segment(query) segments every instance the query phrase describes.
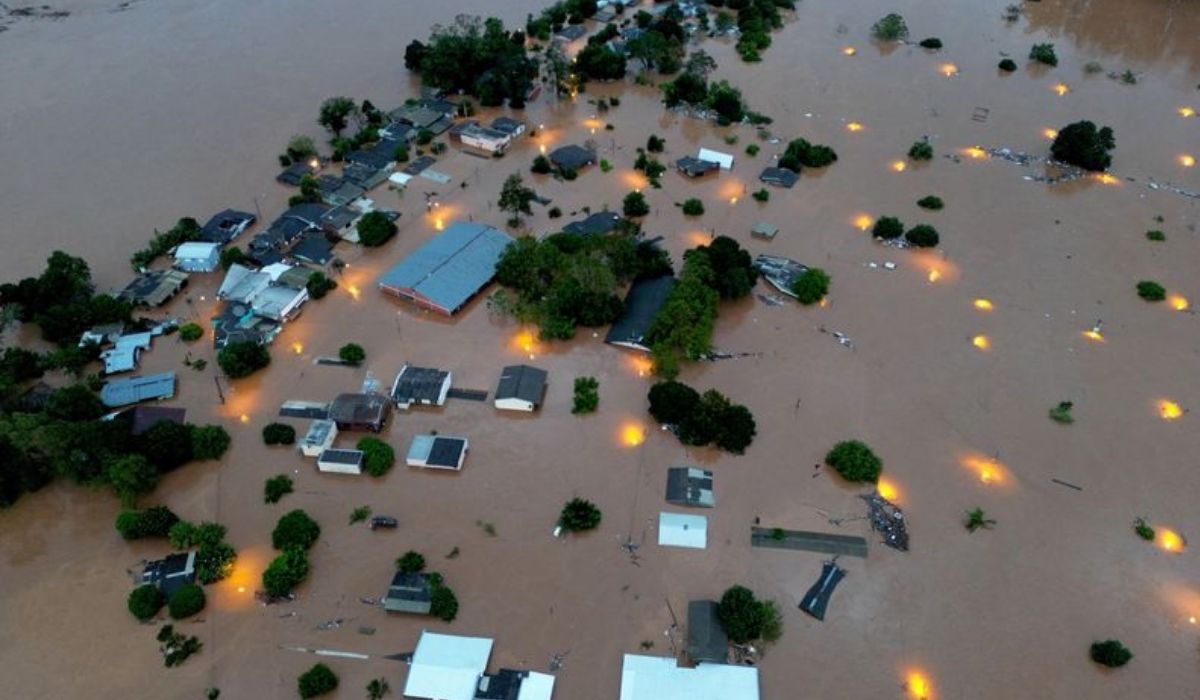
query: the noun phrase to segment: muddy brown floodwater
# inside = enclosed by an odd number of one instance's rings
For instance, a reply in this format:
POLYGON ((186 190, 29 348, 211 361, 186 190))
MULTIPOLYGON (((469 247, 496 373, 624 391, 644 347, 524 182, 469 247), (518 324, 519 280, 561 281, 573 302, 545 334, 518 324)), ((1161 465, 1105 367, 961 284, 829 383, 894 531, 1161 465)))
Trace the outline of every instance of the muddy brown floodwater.
MULTIPOLYGON (((669 654, 670 611, 741 582, 782 603, 785 634, 760 663, 764 698, 905 698, 916 673, 936 698, 1193 698, 1199 683, 1200 566, 1193 550, 1169 554, 1133 536, 1134 516, 1197 538, 1200 437, 1191 414, 1164 422, 1155 401, 1200 407, 1197 316, 1136 298, 1135 281, 1156 278, 1172 293, 1197 298, 1197 200, 1145 186, 1149 177, 1195 192, 1200 180, 1179 158, 1200 151, 1200 117, 1182 117, 1181 107, 1200 109, 1200 7, 1166 0, 1042 1, 1011 26, 1000 18, 1006 2, 947 3, 805 1, 758 65, 743 65, 725 40, 702 44, 782 139, 800 136, 835 147, 839 162, 758 204, 756 175, 783 146, 764 143, 757 158, 742 153, 758 137, 749 126, 720 129, 663 111, 652 88, 601 86, 561 104, 544 95, 525 116, 546 129, 495 163, 453 151, 438 167, 451 175, 437 215, 426 215, 419 193, 376 192, 378 203, 403 211, 400 237, 380 251, 349 250, 340 290, 306 310, 275 342, 271 368, 216 395, 208 341, 190 349, 211 362, 203 373, 181 367, 185 347, 167 339, 145 357, 144 371, 179 370, 178 398, 192 422, 223 422, 235 437, 226 459, 173 472, 145 503, 164 502, 187 519, 224 522, 240 555, 233 579, 210 588, 209 610, 182 629, 203 639, 205 650, 178 669, 162 669, 153 634, 125 612, 129 568, 164 551, 160 542, 123 543, 111 528, 119 505, 108 494, 57 483, 0 515, 0 661, 7 698, 199 698, 208 686, 231 698, 294 698, 296 675, 316 660, 290 645, 373 654, 372 661, 333 660, 344 698, 360 698, 367 679, 385 675, 398 695, 405 667, 378 657, 411 650, 422 627, 496 638, 493 666, 545 669, 553 653, 566 654, 556 698, 616 698, 622 654, 653 641, 653 653, 669 654), (644 223, 675 257, 717 231, 749 247, 823 266, 834 278, 827 308, 772 307, 753 297, 721 308, 716 347, 757 357, 687 366, 682 379, 750 406, 760 433, 744 457, 687 449, 651 425, 643 400, 651 380, 634 358, 585 331, 574 342, 523 348, 515 325, 490 315, 481 300, 447 323, 395 304, 376 292, 375 276, 456 217, 503 225, 493 202, 505 175, 524 171, 539 148, 593 138, 613 172, 593 168, 571 184, 525 175, 564 212, 610 205, 641 183, 630 166, 650 132, 667 138, 666 162, 705 145, 738 153, 735 170, 695 183, 668 172, 644 223), (398 415, 385 435, 401 454, 415 431, 468 434, 473 447, 462 474, 428 474, 398 466, 382 480, 321 475, 291 450, 263 448, 258 433, 285 399, 324 400, 373 376, 387 383, 404 361, 452 369, 457 385, 492 390, 501 367, 530 355, 551 373, 548 401, 538 416, 517 419, 470 401, 398 415), (749 548, 751 523, 868 535, 855 489, 812 467, 836 440, 863 438, 884 458, 886 483, 910 517, 911 553, 872 546, 869 558, 842 560, 849 572, 822 624, 796 610, 823 557, 749 548), (1023 178, 1042 171, 966 152, 972 146, 1045 153, 1048 130, 1084 117, 1114 127, 1118 144, 1110 184, 1094 179, 1053 187, 1023 178), (667 466, 691 461, 716 471, 708 551, 663 550, 654 544, 667 466), (395 556, 417 548, 456 590, 462 609, 454 624, 390 616, 358 601, 384 592, 395 556), (302 506, 324 526, 297 602, 262 608, 251 595, 272 553, 268 535, 279 514, 302 506), (876 246, 855 222, 888 214, 937 225, 944 242, 927 256, 876 246), (597 501, 605 515, 598 532, 560 540, 550 537, 558 507, 575 494, 597 501), (915 39, 938 35, 947 47, 938 53, 871 41, 870 23, 891 9, 903 13, 915 39), (1137 655, 1127 668, 1107 674, 1086 659, 1090 641, 1120 637, 1137 655), (580 374, 600 379, 600 412, 584 419, 570 416, 571 382, 580 374), (348 340, 364 345, 369 359, 362 370, 313 366, 348 340), (346 523, 356 505, 400 518, 399 530, 379 534, 346 523), (930 135, 937 157, 897 173, 891 167, 918 137, 930 135), (260 500, 265 477, 292 473, 297 491, 272 507, 260 500), (1058 68, 1026 67, 1030 44, 1055 42, 1058 68), (980 506, 999 524, 969 536, 962 513, 980 506), (1063 399, 1075 402, 1075 425, 1051 423, 1046 410, 1063 399), (1138 75, 1134 86, 1083 69, 1090 61, 1138 75), (673 204, 694 195, 708 204, 704 217, 686 220, 673 204), (620 94, 621 106, 597 116, 587 97, 620 94), (771 244, 748 237, 757 220, 781 226, 771 244), (944 198, 946 210, 926 213, 913 203, 927 193, 944 198), (619 545, 628 538, 643 544, 635 567, 619 545), (1005 77, 994 66, 1007 53, 1022 67, 1005 77), (821 328, 850 335, 855 349, 843 348, 821 328), (1103 318, 1104 343, 1081 334, 1103 318), (1150 228, 1165 230, 1165 244, 1145 241, 1150 228), (643 430, 641 444, 625 444, 631 426, 643 430), (315 629, 343 617, 341 630, 315 629)), ((417 88, 401 67, 404 45, 460 12, 498 13, 515 23, 538 1, 293 3, 274 0, 118 4, 75 0, 66 19, 15 21, 0 37, 1 278, 33 274, 56 247, 87 257, 102 288, 124 283, 129 252, 182 215, 201 217, 227 206, 278 214, 289 192, 274 183, 275 155, 292 132, 318 134, 313 119, 319 100, 340 93, 392 106, 417 88)), ((169 313, 206 320, 217 279, 199 279, 169 313)), ((526 225, 536 232, 553 228, 541 207, 526 225)))

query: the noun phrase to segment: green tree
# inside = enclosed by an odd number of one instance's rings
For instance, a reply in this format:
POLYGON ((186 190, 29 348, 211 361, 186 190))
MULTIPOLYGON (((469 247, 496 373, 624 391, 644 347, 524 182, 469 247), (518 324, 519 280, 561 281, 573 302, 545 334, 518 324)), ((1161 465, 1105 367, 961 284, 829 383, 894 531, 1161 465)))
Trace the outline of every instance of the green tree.
POLYGON ((598 507, 592 502, 576 497, 567 502, 562 510, 557 524, 567 531, 582 531, 594 529, 600 524, 602 515, 598 507))
POLYGON ((223 580, 231 574, 237 555, 233 547, 222 540, 214 543, 206 541, 201 543, 197 551, 196 566, 197 577, 200 582, 207 585, 223 580))
POLYGON ((235 264, 245 265, 249 260, 243 250, 237 247, 230 246, 222 250, 220 254, 220 264, 223 270, 228 270, 235 264))
POLYGON ((907 38, 908 34, 908 29, 905 21, 903 17, 896 13, 889 13, 874 24, 871 29, 872 35, 880 40, 889 41, 895 41, 907 38))
POLYGON ((387 215, 380 211, 373 211, 366 214, 357 222, 356 227, 361 245, 368 247, 379 247, 391 239, 397 233, 398 229, 396 225, 387 215))
POLYGON ((763 602, 759 601, 749 589, 739 585, 735 585, 726 590, 718 604, 717 613, 718 620, 730 641, 739 644, 744 644, 761 637, 768 612, 763 602))
POLYGON ((521 214, 533 214, 530 205, 536 197, 534 190, 525 186, 522 177, 518 174, 512 174, 504 181, 501 191, 498 204, 500 209, 510 213, 515 221, 519 222, 521 214))
POLYGON ((180 338, 186 342, 194 342, 203 336, 203 327, 195 323, 187 323, 180 327, 179 330, 180 338))
POLYGON ((717 447, 734 454, 743 454, 745 450, 751 443, 757 432, 756 422, 748 408, 739 404, 728 404, 720 414, 721 419, 716 431, 714 441, 717 447))
POLYGON ((933 148, 927 139, 922 139, 913 143, 908 152, 908 157, 915 161, 928 161, 932 159, 934 153, 933 148))
POLYGON ((1053 43, 1042 43, 1033 45, 1030 51, 1029 58, 1034 61, 1049 66, 1057 66, 1058 61, 1053 43))
POLYGON ((298 691, 301 698, 308 699, 331 693, 337 689, 339 681, 335 673, 325 664, 318 663, 298 677, 298 691))
POLYGON ((274 422, 266 425, 262 430, 262 437, 265 445, 291 445, 295 443, 296 432, 293 426, 282 423, 274 422))
POLYGON ((803 167, 821 168, 836 162, 838 158, 836 152, 828 146, 813 144, 802 138, 792 140, 788 145, 783 156, 779 160, 779 166, 799 173, 803 167))
POLYGON ((966 518, 963 524, 967 530, 972 533, 979 529, 989 529, 994 525, 996 521, 988 518, 982 508, 975 508, 966 512, 966 518))
POLYGON ((883 216, 876 221, 872 229, 872 233, 873 237, 884 240, 893 240, 904 234, 904 225, 898 218, 889 216, 883 216))
POLYGON ((298 548, 289 548, 271 562, 262 574, 262 581, 263 589, 270 598, 281 598, 289 594, 308 577, 309 566, 306 549, 298 548))
POLYGON ((360 345, 353 343, 349 343, 342 346, 339 350, 338 354, 340 359, 344 362, 355 365, 359 365, 365 360, 366 354, 364 350, 360 345))
POLYGON ((1055 160, 1077 166, 1086 170, 1099 171, 1107 169, 1111 163, 1111 156, 1108 152, 1115 148, 1115 139, 1112 129, 1106 126, 1098 129, 1093 122, 1084 120, 1070 124, 1059 130, 1051 146, 1051 155, 1055 160))
POLYGON ((577 377, 574 382, 574 392, 572 414, 582 414, 595 412, 598 406, 599 398, 598 390, 599 382, 594 377, 577 377))
POLYGON ((944 208, 944 203, 942 199, 936 196, 928 195, 918 200, 917 205, 923 209, 934 210, 940 210, 944 208))
POLYGON ((553 168, 549 159, 543 155, 539 155, 535 157, 531 166, 531 172, 538 174, 549 174, 553 168))
POLYGON ((321 299, 329 292, 337 288, 337 283, 327 278, 325 274, 319 271, 313 271, 310 275, 306 284, 306 289, 312 299, 317 300, 321 299))
POLYGON ((152 426, 137 439, 138 451, 161 472, 172 471, 193 459, 192 435, 190 426, 170 421, 159 421, 152 426))
POLYGON ((1110 639, 1104 641, 1096 642, 1091 645, 1089 652, 1090 657, 1094 662, 1110 668, 1115 668, 1125 665, 1133 658, 1133 653, 1118 640, 1110 639))
POLYGON ((808 269, 793 281, 791 290, 801 304, 807 306, 820 302, 828 293, 831 278, 829 274, 820 268, 813 267, 808 269))
POLYGON ((158 471, 141 455, 133 454, 112 458, 105 462, 105 479, 124 503, 132 503, 136 496, 152 491, 157 484, 159 476, 158 471))
POLYGON ((918 224, 905 233, 906 240, 913 246, 923 248, 936 247, 940 239, 938 232, 933 226, 926 224, 918 224))
POLYGON ((602 80, 618 80, 624 77, 626 70, 626 57, 603 44, 589 44, 576 55, 575 62, 575 69, 577 73, 591 79, 602 80))
POLYGON ((882 462, 866 444, 857 440, 850 440, 837 443, 825 456, 825 463, 834 469, 845 479, 852 482, 868 482, 875 483, 878 479, 882 469, 882 462))
POLYGON ((320 534, 320 525, 301 509, 296 509, 281 517, 272 533, 272 543, 275 549, 284 550, 291 548, 307 550, 316 542, 320 534))
POLYGON ((294 491, 293 481, 289 476, 281 474, 267 479, 264 484, 264 502, 271 504, 276 503, 284 496, 294 491))
POLYGON ((250 341, 230 342, 218 352, 218 364, 229 378, 236 379, 248 376, 259 370, 268 366, 270 362, 270 355, 265 347, 256 342, 250 341))
POLYGON ((123 539, 130 540, 152 537, 167 537, 171 529, 179 520, 177 515, 165 506, 154 506, 141 511, 135 511, 127 510, 120 513, 115 521, 115 527, 123 539))
POLYGON ((623 201, 623 212, 624 216, 632 218, 642 217, 650 214, 650 207, 644 195, 638 191, 628 192, 623 201))
POLYGON ((136 588, 129 594, 127 604, 130 613, 143 622, 153 618, 163 606, 165 602, 163 594, 155 585, 145 584, 136 588))
POLYGON ((1009 58, 1005 58, 1000 61, 998 65, 999 70, 1007 73, 1011 73, 1017 70, 1018 67, 1015 61, 1009 58))
POLYGON ((711 286, 716 290, 722 299, 739 299, 749 294, 758 276, 758 272, 754 266, 752 256, 733 238, 722 235, 716 237, 709 245, 698 247, 691 254, 706 257, 712 272, 711 286))
POLYGON ((304 135, 294 135, 288 142, 285 151, 286 155, 293 161, 298 161, 313 157, 317 155, 315 143, 311 137, 304 135))
POLYGON ((340 136, 343 130, 347 127, 349 119, 357 113, 357 104, 349 97, 340 96, 326 99, 321 105, 317 122, 336 136, 340 136))
POLYGON ((728 123, 740 122, 746 114, 746 107, 740 90, 723 80, 719 80, 711 84, 704 104, 717 113, 719 122, 728 123))
POLYGON ((168 612, 172 618, 177 620, 189 617, 203 610, 206 604, 206 597, 204 591, 199 585, 187 584, 176 590, 170 597, 168 603, 168 612))
POLYGON ((446 622, 451 622, 456 618, 459 607, 458 601, 453 591, 442 583, 439 575, 433 574, 430 579, 436 578, 436 583, 432 582, 430 614, 446 622))
POLYGON ((690 53, 683 67, 684 74, 691 74, 706 80, 718 66, 716 60, 704 50, 698 50, 690 53))
POLYGON ((694 413, 700 401, 700 395, 696 390, 678 381, 670 380, 657 383, 650 388, 648 395, 649 412, 659 424, 670 425, 680 425, 694 413))
POLYGON ((208 425, 204 426, 190 426, 191 448, 193 459, 200 460, 216 460, 221 458, 227 450, 231 441, 230 437, 223 427, 216 425, 208 425))
POLYGON ((106 408, 96 393, 83 384, 76 384, 57 389, 50 394, 46 406, 46 414, 52 418, 67 421, 85 421, 97 419, 106 412, 106 408))
POLYGON ((383 697, 390 693, 390 687, 386 678, 376 678, 367 683, 366 690, 368 700, 382 700, 383 697))
POLYGON ((702 201, 696 198, 688 198, 682 205, 682 211, 685 216, 700 216, 704 214, 705 209, 702 201))
POLYGON ((1166 290, 1162 285, 1154 281, 1142 280, 1137 283, 1136 287, 1138 296, 1147 301, 1156 302, 1164 300, 1166 295, 1166 290))
POLYGON ((368 436, 360 439, 355 447, 364 453, 364 467, 368 474, 375 477, 380 477, 386 474, 393 467, 395 460, 394 450, 389 444, 378 438, 368 436))
POLYGON ((396 567, 399 572, 406 574, 413 574, 423 571, 426 565, 425 558, 420 553, 410 550, 396 560, 396 567))

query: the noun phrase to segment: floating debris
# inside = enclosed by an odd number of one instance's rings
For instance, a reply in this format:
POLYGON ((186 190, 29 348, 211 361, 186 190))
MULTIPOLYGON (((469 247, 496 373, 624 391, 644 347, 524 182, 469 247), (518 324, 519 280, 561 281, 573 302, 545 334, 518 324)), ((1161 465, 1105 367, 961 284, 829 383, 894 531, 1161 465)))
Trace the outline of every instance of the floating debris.
POLYGON ((899 507, 881 496, 877 491, 870 494, 858 496, 868 504, 868 519, 871 523, 872 529, 882 535, 884 544, 901 551, 908 551, 908 535, 903 512, 899 507))

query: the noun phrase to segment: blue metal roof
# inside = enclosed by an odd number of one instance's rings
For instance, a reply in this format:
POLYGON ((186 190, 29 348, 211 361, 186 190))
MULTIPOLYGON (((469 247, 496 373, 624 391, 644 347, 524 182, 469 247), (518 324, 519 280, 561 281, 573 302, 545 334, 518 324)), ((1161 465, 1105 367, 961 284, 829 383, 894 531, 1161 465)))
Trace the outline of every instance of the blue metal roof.
POLYGON ((101 388, 100 395, 102 402, 109 407, 114 407, 137 403, 144 400, 168 398, 174 395, 175 391, 176 376, 175 372, 167 372, 158 374, 136 377, 109 382, 101 388))
POLYGON ((459 222, 451 225, 445 232, 427 242, 398 264, 379 278, 379 286, 403 294, 416 293, 449 312, 454 312, 491 280, 495 273, 495 268, 504 250, 513 240, 509 235, 484 224, 459 222))

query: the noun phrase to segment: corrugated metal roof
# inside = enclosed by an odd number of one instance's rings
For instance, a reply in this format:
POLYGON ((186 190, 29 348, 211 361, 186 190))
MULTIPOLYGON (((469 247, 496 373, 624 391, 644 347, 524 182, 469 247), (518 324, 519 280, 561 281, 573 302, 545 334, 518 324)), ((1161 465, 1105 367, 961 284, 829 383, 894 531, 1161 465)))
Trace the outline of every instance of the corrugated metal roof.
POLYGON ((675 279, 669 276, 634 281, 625 300, 625 308, 620 318, 614 322, 605 338, 605 342, 640 349, 649 350, 644 341, 655 317, 665 303, 676 283, 675 279))
POLYGON ((536 406, 540 404, 545 391, 548 373, 544 370, 526 365, 516 365, 503 368, 498 387, 495 394, 495 400, 514 398, 526 401, 536 406))
POLYGON ((418 642, 407 677, 403 696, 444 700, 474 700, 477 680, 486 668, 493 643, 493 639, 439 634, 424 631, 418 642))
POLYGON ((491 280, 495 273, 495 267, 504 250, 513 240, 509 235, 484 224, 458 222, 452 225, 443 233, 427 242, 379 278, 379 286, 403 293, 414 292, 449 312, 454 312, 491 280))
POLYGON ((674 658, 626 654, 623 661, 621 685, 619 700, 759 700, 758 668, 750 666, 702 663, 694 668, 678 667, 674 658))
POLYGON ((176 373, 170 372, 157 374, 135 377, 109 382, 101 388, 100 395, 102 401, 106 406, 115 407, 136 403, 145 400, 173 397, 175 391, 176 373))
POLYGON ((707 542, 707 517, 701 516, 664 512, 660 512, 659 522, 658 545, 663 546, 674 546, 686 548, 705 549, 707 542))

